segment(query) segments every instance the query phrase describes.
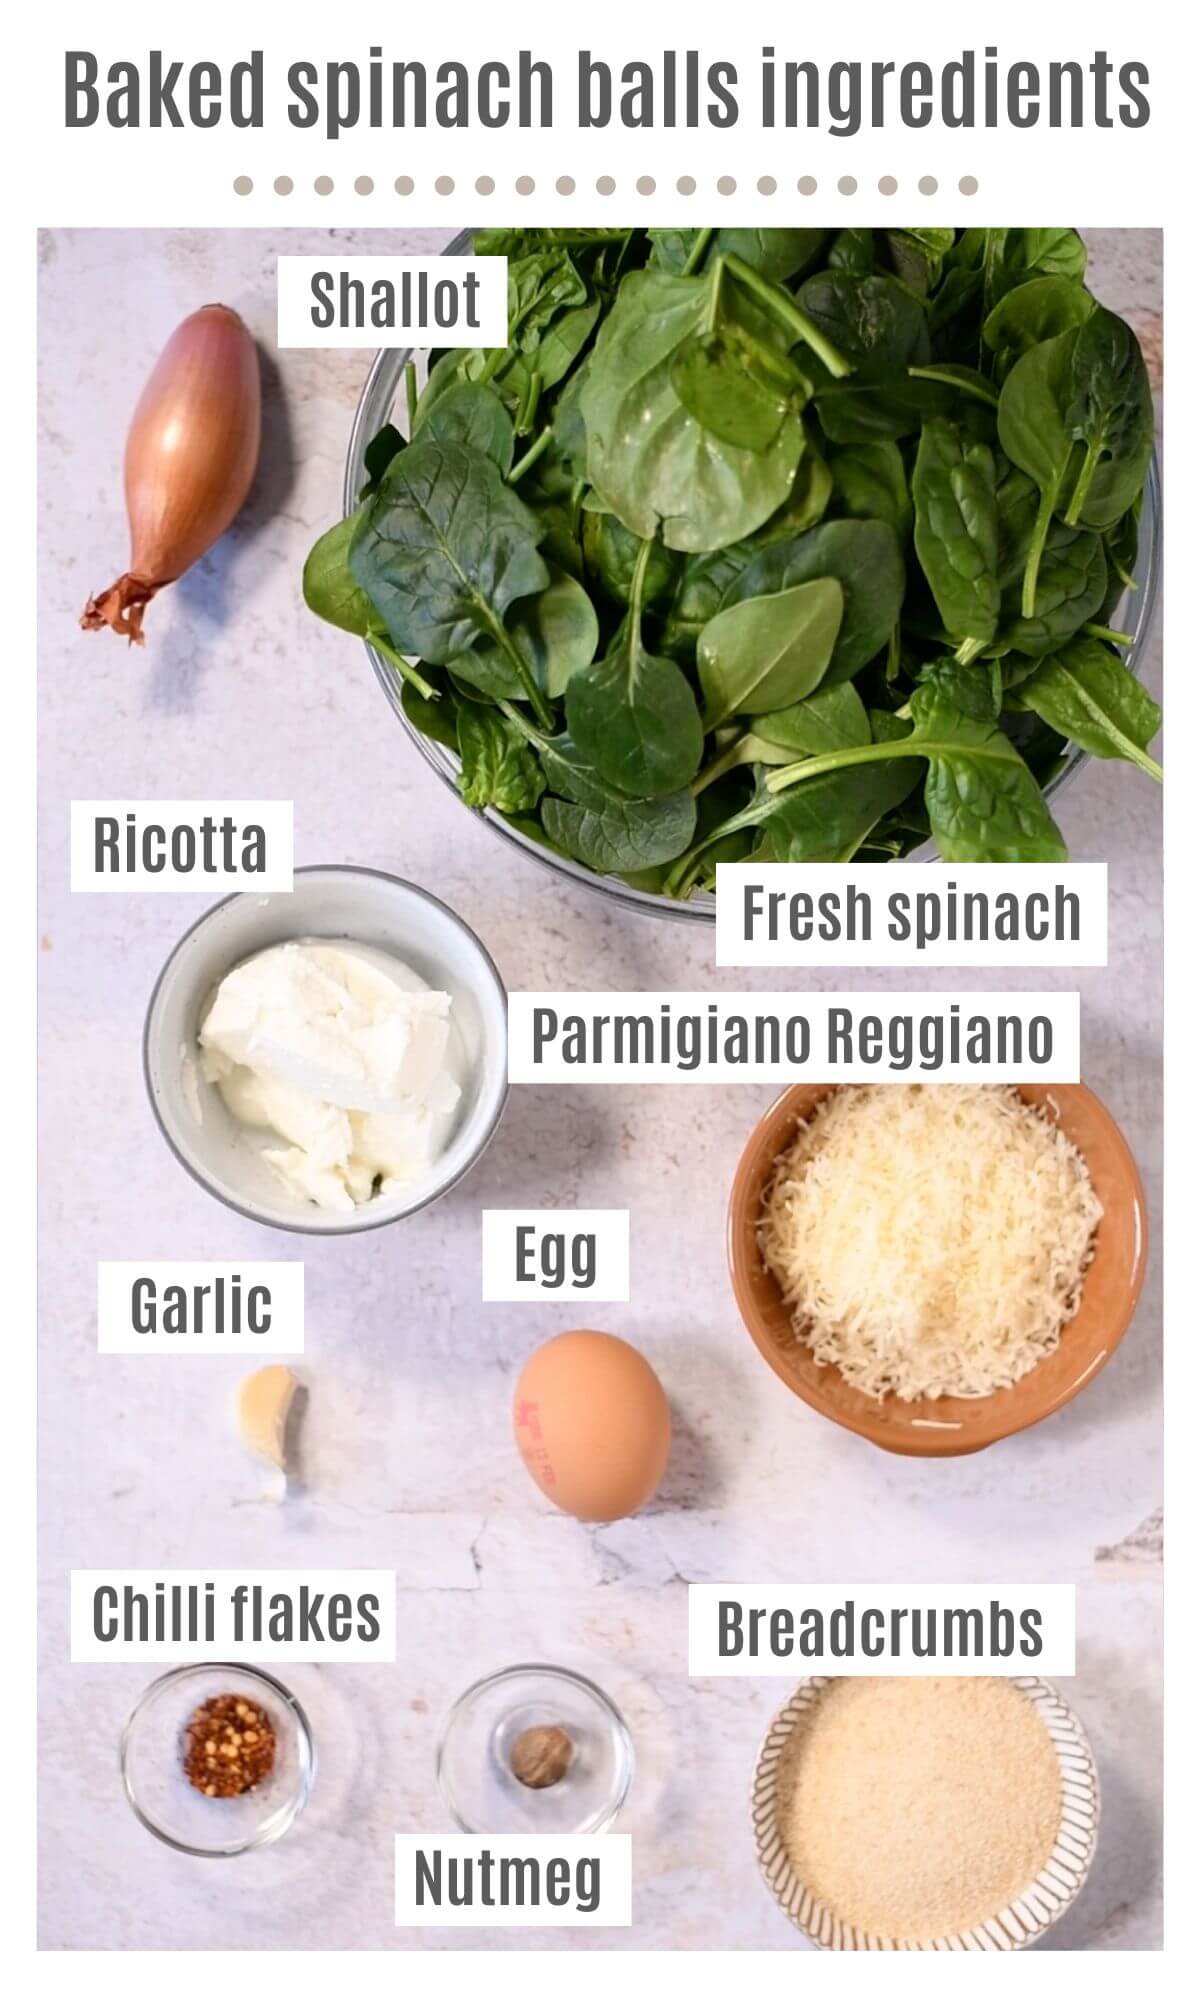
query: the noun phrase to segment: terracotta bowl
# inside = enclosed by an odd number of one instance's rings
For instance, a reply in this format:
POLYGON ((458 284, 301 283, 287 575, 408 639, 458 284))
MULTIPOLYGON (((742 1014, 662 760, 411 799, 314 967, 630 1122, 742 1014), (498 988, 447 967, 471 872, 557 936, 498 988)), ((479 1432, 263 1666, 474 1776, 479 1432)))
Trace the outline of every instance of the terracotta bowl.
POLYGON ((776 1160, 791 1142, 795 1129, 837 1085, 798 1085, 785 1091, 754 1129, 742 1155, 730 1194, 728 1252, 733 1285, 741 1314, 760 1353, 792 1392, 821 1414, 886 1450, 905 1455, 939 1457, 971 1453, 1028 1427, 1061 1409, 1094 1377, 1112 1355, 1130 1323, 1143 1285, 1147 1248, 1146 1202, 1136 1164, 1118 1127, 1095 1094, 1083 1085, 1018 1086, 1024 1100, 1047 1110, 1082 1154, 1104 1212, 1077 1313, 1065 1328, 1058 1348, 1012 1387, 978 1399, 941 1398, 904 1401, 890 1394, 878 1402, 848 1384, 834 1365, 820 1365, 795 1334, 778 1285, 761 1257, 757 1234, 764 1192, 776 1160))

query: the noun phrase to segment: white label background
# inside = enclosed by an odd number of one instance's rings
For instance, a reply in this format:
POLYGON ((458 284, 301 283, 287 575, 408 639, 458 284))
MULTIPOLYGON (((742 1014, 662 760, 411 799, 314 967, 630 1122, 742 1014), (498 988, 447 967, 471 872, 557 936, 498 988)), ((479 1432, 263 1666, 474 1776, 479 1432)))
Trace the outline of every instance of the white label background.
POLYGON ((657 992, 516 992, 509 995, 509 1083, 674 1083, 678 1084, 825 1081, 896 1083, 915 1082, 1077 1082, 1079 1077, 1079 997, 1077 993, 846 993, 795 995, 661 991, 657 992), (804 1063, 768 1062, 731 1066, 699 1060, 688 1069, 654 1057, 643 1063, 615 1063, 610 1058, 574 1064, 552 1048, 535 1061, 534 1015, 537 1008, 554 1008, 560 1023, 568 1016, 625 1015, 650 1017, 657 1025, 664 1006, 676 1017, 696 1014, 705 1023, 713 1006, 722 1022, 733 1016, 782 1020, 805 1015, 812 1026, 810 1058, 804 1063), (1010 1015, 1025 1023, 1042 1015, 1052 1024, 1054 1059, 1047 1063, 943 1063, 938 1069, 923 1069, 915 1059, 906 1069, 892 1068, 887 1060, 832 1062, 827 1051, 826 1025, 833 1010, 847 1009, 856 1025, 865 1017, 887 1021, 895 1016, 918 1018, 958 1011, 959 1017, 1010 1015))
MULTIPOLYGON (((89 1570, 73 1570, 70 1575, 71 1660, 75 1663, 166 1663, 247 1656, 269 1662, 336 1664, 362 1662, 389 1664, 396 1659, 395 1574, 393 1570, 89 1570), (280 1591, 295 1597, 302 1584, 328 1598, 338 1593, 354 1600, 366 1593, 378 1599, 373 1613, 379 1626, 379 1638, 348 1637, 344 1641, 255 1637, 248 1627, 239 1638, 234 1628, 231 1599, 235 1587, 260 1585, 265 1599, 280 1591), (215 1587, 215 1630, 213 1638, 102 1640, 94 1632, 94 1592, 101 1586, 113 1586, 119 1594, 126 1585, 152 1598, 156 1585, 204 1588, 210 1581, 215 1587)), ((322 1605, 322 1630, 327 1631, 326 1605, 322 1605)))
MULTIPOLYGON (((98 1264, 97 1283, 98 1352, 113 1355, 236 1355, 250 1359, 270 1355, 301 1355, 304 1350, 304 1265, 298 1262, 220 1263, 111 1261, 98 1264), (132 1285, 140 1278, 154 1279, 157 1292, 157 1313, 161 1323, 163 1289, 168 1285, 183 1286, 191 1292, 200 1285, 213 1286, 219 1277, 226 1281, 226 1293, 233 1275, 239 1276, 244 1318, 246 1297, 255 1285, 269 1288, 272 1323, 266 1333, 215 1331, 176 1333, 138 1333, 132 1325, 132 1285)), ((203 1303, 206 1319, 216 1311, 211 1294, 203 1303)))
POLYGON ((632 1922, 632 1842, 629 1834, 608 1833, 597 1835, 439 1835, 399 1834, 395 1836, 395 1921, 397 1926, 486 1928, 507 1927, 629 1927, 632 1922), (444 1900, 440 1908, 416 1904, 417 1851, 431 1854, 436 1849, 445 1857, 477 1859, 485 1848, 495 1856, 537 1857, 543 1881, 547 1861, 560 1857, 571 1861, 593 1857, 599 1862, 599 1902, 595 1912, 581 1912, 568 1904, 558 1909, 543 1902, 536 1907, 449 1907, 444 1900))
POLYGON ((764 868, 745 863, 717 865, 716 964, 721 967, 946 967, 1006 969, 1103 966, 1107 964, 1107 864, 967 864, 933 869, 924 863, 892 863, 883 869, 873 865, 772 864, 764 868), (913 939, 897 940, 889 935, 890 899, 900 895, 910 922, 919 897, 928 909, 936 899, 945 913, 951 883, 957 887, 959 906, 965 894, 985 893, 993 910, 998 896, 1045 895, 1052 913, 1059 886, 1078 897, 1080 942, 954 942, 942 936, 918 949, 913 939), (744 937, 744 890, 755 883, 762 886, 759 909, 766 909, 766 895, 820 897, 834 894, 842 907, 851 886, 871 900, 870 940, 793 940, 786 931, 786 904, 776 904, 778 937, 769 939, 764 915, 755 920, 751 942, 744 937))
MULTIPOLYGON (((393 257, 280 255, 277 266, 278 347, 283 348, 378 349, 409 346, 502 347, 507 345, 507 258, 494 256, 448 259, 438 255, 410 255, 393 257), (460 316, 466 308, 465 279, 472 272, 479 279, 474 307, 479 325, 473 330, 462 320, 451 329, 441 328, 432 318, 423 322, 418 315, 385 328, 370 324, 371 287, 380 280, 394 286, 397 316, 401 305, 401 283, 404 273, 410 274, 412 304, 417 303, 417 277, 424 272, 428 280, 427 302, 431 304, 433 285, 453 283, 458 293, 460 316), (313 321, 311 279, 319 272, 331 272, 337 280, 342 272, 365 287, 364 325, 318 327, 313 321)), ((340 283, 332 287, 335 308, 340 296, 340 283)))
MULTIPOLYGON (((268 892, 291 892, 293 885, 293 802, 280 800, 175 800, 89 799, 70 802, 71 888, 74 893, 197 893, 214 896, 229 887, 268 892), (168 864, 152 873, 140 867, 100 872, 95 863, 95 822, 99 817, 115 818, 119 823, 118 849, 124 856, 126 815, 134 813, 139 830, 151 824, 165 828, 168 851, 173 828, 198 825, 207 817, 219 823, 228 815, 240 830, 252 824, 264 828, 265 869, 250 874, 238 866, 207 871, 200 865, 181 873, 168 864)), ((234 836, 233 849, 240 852, 240 836, 234 836)))
MULTIPOLYGON (((696 1677, 797 1677, 811 1672, 853 1677, 884 1675, 977 1677, 1031 1672, 1069 1676, 1075 1673, 1075 1589, 1073 1585, 988 1586, 955 1585, 801 1586, 707 1585, 689 1586, 689 1675, 696 1677), (889 1639, 891 1610, 936 1610, 939 1615, 946 1609, 980 1610, 986 1636, 992 1602, 1010 1611, 1015 1627, 1012 1653, 965 1658, 922 1657, 906 1645, 866 1655, 858 1646, 859 1620, 852 1621, 856 1644, 854 1654, 801 1652, 798 1647, 783 1658, 772 1657, 767 1633, 761 1626, 757 1655, 747 1648, 737 1657, 722 1657, 719 1648, 719 1605, 733 1601, 764 1612, 789 1611, 797 1627, 805 1609, 822 1613, 828 1642, 830 1614, 846 1605, 883 1611, 889 1639), (1019 1650, 1021 1612, 1027 1609, 1040 1612, 1042 1650, 1034 1657, 1019 1650)), ((743 1617, 742 1632, 749 1634, 749 1622, 743 1617)))
POLYGON ((575 1300, 587 1299, 599 1302, 628 1302, 630 1292, 629 1214, 627 1210, 580 1210, 483 1210, 482 1215, 482 1298, 484 1302, 545 1302, 566 1305, 575 1300), (539 1242, 549 1234, 565 1237, 565 1255, 569 1266, 570 1238, 588 1234, 595 1238, 595 1280, 590 1286, 577 1286, 568 1270, 561 1284, 553 1288, 540 1278, 539 1242), (529 1257, 539 1274, 527 1282, 517 1278, 517 1230, 522 1226, 529 1226, 536 1232, 529 1257))

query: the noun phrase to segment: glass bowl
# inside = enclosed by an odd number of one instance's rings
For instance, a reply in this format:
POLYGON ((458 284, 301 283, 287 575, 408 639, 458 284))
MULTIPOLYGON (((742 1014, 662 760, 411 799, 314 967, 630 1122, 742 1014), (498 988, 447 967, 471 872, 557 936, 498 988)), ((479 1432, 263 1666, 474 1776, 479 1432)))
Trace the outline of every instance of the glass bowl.
POLYGON ((200 1858, 229 1858, 275 1842, 289 1829, 307 1802, 316 1773, 316 1749, 309 1721, 300 1703, 282 1683, 261 1670, 220 1662, 179 1666, 162 1675, 145 1689, 129 1715, 120 1742, 120 1766, 126 1797, 142 1825, 174 1850, 200 1858), (200 1704, 219 1695, 240 1693, 267 1711, 276 1732, 276 1758, 269 1777, 252 1791, 233 1798, 207 1798, 183 1775, 182 1732, 200 1704))
MULTIPOLYGON (((409 359, 417 360, 419 380, 424 380, 425 350, 391 347, 376 354, 362 391, 351 430, 344 477, 343 506, 346 514, 352 513, 367 478, 364 456, 368 443, 390 421, 406 433, 404 372, 409 359)), ((632 887, 617 876, 599 874, 529 838, 491 807, 481 815, 498 834, 539 864, 629 908, 678 921, 714 923, 716 900, 712 893, 699 893, 684 901, 632 887)), ((1138 554, 1133 573, 1137 591, 1125 591, 1110 616, 1114 629, 1130 633, 1133 643, 1124 655, 1132 672, 1139 674, 1157 603, 1161 561, 1161 479, 1156 451, 1151 460, 1144 500, 1138 554)), ((431 768, 458 798, 459 759, 449 748, 431 740, 413 727, 402 708, 400 680, 388 662, 367 643, 366 649, 375 673, 392 710, 431 768)), ((1090 758, 1082 748, 1068 745, 1060 764, 1043 790, 1050 799, 1063 789, 1090 758)), ((473 234, 464 230, 445 247, 445 256, 469 254, 473 234)), ((937 861, 936 845, 928 840, 904 858, 910 861, 937 861)))
POLYGON ((588 1679, 564 1668, 525 1663, 502 1670, 469 1686, 455 1703, 444 1722, 436 1753, 436 1775, 444 1802, 464 1833, 588 1834, 605 1830, 626 1799, 633 1777, 634 1751, 627 1725, 608 1696, 588 1679), (572 1756, 565 1775, 556 1784, 533 1790, 513 1776, 510 1760, 513 1745, 525 1729, 560 1726, 572 1740, 572 1756))

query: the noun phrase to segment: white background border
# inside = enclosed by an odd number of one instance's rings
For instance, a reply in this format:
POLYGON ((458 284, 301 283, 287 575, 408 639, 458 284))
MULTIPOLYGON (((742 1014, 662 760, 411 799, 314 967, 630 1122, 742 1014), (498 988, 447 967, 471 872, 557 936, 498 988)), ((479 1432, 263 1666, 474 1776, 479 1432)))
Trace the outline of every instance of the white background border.
MULTIPOLYGON (((936 60, 993 37, 1007 56, 1087 56, 1095 46, 1150 66, 1153 119, 1146 133, 865 135, 852 141, 775 134, 768 157, 747 126, 723 135, 520 135, 520 145, 461 134, 395 144, 365 135, 337 146, 257 134, 61 134, 61 49, 69 43, 134 56, 163 43, 204 58, 264 45, 269 69, 299 54, 361 56, 375 35, 391 54, 476 57, 507 25, 498 9, 395 10, 362 33, 349 9, 292 5, 267 28, 243 6, 211 4, 198 11, 64 5, 8 35, 4 269, 16 296, 5 321, 11 454, 6 503, 7 726, 0 736, 0 800, 14 885, 6 934, 12 1104, 19 1136, 6 1178, 16 1282, 9 1293, 10 1418, 2 1467, 12 1550, 9 1641, 3 1671, 9 1732, 9 1965, 22 1990, 76 1994, 81 1980, 126 1994, 257 1992, 265 1980, 304 1999, 344 1972, 362 1993, 389 1992, 416 1975, 421 1995, 522 1994, 549 1977, 543 1954, 430 1955, 381 1965, 374 1954, 273 1954, 268 1966, 234 1954, 170 1955, 164 1964, 101 1953, 34 1956, 33 1406, 35 1367, 33 1128, 34 949, 35 531, 35 230, 38 225, 351 223, 433 225, 481 220, 477 199, 438 198, 431 176, 451 170, 465 189, 478 170, 498 180, 487 211, 499 222, 585 221, 602 212, 666 222, 714 212, 703 176, 734 173, 745 186, 719 205, 728 221, 796 221, 798 202, 753 193, 755 175, 813 173, 823 187, 802 209, 812 223, 877 222, 912 209, 916 175, 937 174, 945 191, 920 205, 930 222, 1071 220, 1081 225, 1165 226, 1166 320, 1183 358, 1168 383, 1166 656, 1168 737, 1182 759, 1200 724, 1194 616, 1170 565, 1194 573, 1200 522, 1191 469, 1200 450, 1200 384, 1186 360, 1200 313, 1195 223, 1196 41, 1187 9, 1163 4, 1056 6, 1012 0, 998 13, 941 4, 800 10, 773 0, 752 10, 751 50, 766 41, 817 62, 854 56, 936 60), (610 205, 554 199, 554 175, 590 176, 610 171, 621 184, 610 205), (631 179, 695 173, 702 190, 686 205, 673 195, 633 201, 631 179), (883 172, 902 182, 893 207, 875 194, 839 198, 833 177, 850 172, 865 189, 883 172), (234 195, 231 177, 247 172, 261 184, 286 171, 298 184, 291 198, 234 195), (369 173, 387 191, 399 170, 419 180, 412 196, 355 197, 352 178, 369 173), (521 202, 499 192, 514 169, 539 178, 539 192, 521 202), (318 171, 337 175, 335 192, 324 201, 302 189, 318 171), (971 203, 952 191, 963 172, 981 183, 971 203)), ((1183 1252, 1194 1229, 1196 1062, 1189 1035, 1196 873, 1193 787, 1167 787, 1166 1236, 1168 1510, 1181 1547, 1194 1548, 1196 1452, 1189 1432, 1200 1397, 1193 1289, 1183 1252)), ((1167 1601, 1167 1953, 1149 1957, 1152 1985, 1192 1962, 1194 1840, 1186 1823, 1197 1779, 1196 1618, 1190 1576, 1173 1577, 1167 1601)), ((813 1974, 844 1992, 879 1983, 869 1961, 822 1954, 800 1966, 785 1948, 777 1953, 647 1954, 572 1957, 569 1982, 578 1995, 656 1992, 665 1976, 707 1995, 730 1987, 782 1995, 813 1974)), ((518 36, 540 52, 590 39, 598 54, 650 54, 649 43, 732 54, 744 9, 710 29, 693 8, 607 2, 592 18, 544 0, 523 0, 518 36)), ((891 1967, 889 1993, 1000 1975, 1001 1955, 955 1973, 928 1955, 891 1967)), ((1125 1958, 1095 1955, 1084 1977, 1101 1993, 1126 1988, 1125 1958)), ((1028 1985, 1061 1984, 1065 1966, 1034 1952, 1020 1973, 1028 1985)))

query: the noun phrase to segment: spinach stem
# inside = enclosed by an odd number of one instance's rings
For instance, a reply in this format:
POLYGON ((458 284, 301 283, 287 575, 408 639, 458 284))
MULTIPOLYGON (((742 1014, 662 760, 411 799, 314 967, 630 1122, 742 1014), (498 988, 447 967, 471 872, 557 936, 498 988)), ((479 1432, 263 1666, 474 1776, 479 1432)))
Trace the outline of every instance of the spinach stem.
MULTIPOLYGON (((764 782, 769 793, 784 791, 803 781, 832 771, 903 756, 929 757, 937 754, 940 749, 947 753, 961 750, 961 744, 951 743, 942 746, 922 740, 909 738, 870 744, 822 754, 779 769, 764 782)), ((996 761, 1009 762, 1012 758, 1002 756, 996 761)))
POLYGON ((547 424, 523 457, 519 459, 506 476, 507 483, 514 486, 532 467, 542 456, 551 443, 553 436, 553 426, 547 424))
POLYGON ((1088 493, 1096 467, 1100 460, 1102 445, 1094 440, 1087 447, 1080 471, 1064 520, 1067 526, 1077 526, 1088 493))
POLYGON ((631 629, 636 633, 640 632, 645 583, 650 558, 654 545, 653 537, 642 541, 635 564, 631 584, 629 607, 631 629))
MULTIPOLYGON (((548 740, 546 736, 532 726, 524 715, 513 703, 502 697, 497 697, 496 705, 529 744, 539 750, 548 740)), ((547 722, 546 727, 551 727, 553 722, 547 722)))
POLYGON ((808 345, 834 377, 843 378, 853 373, 852 365, 826 337, 812 320, 780 286, 772 284, 734 253, 728 253, 723 260, 727 269, 759 301, 762 306, 799 339, 808 345))
POLYGON ((953 656, 956 663, 963 666, 970 665, 984 651, 987 641, 975 638, 969 638, 962 641, 953 656))
POLYGON ((695 797, 731 769, 736 768, 743 759, 748 738, 748 732, 735 737, 734 742, 714 758, 699 773, 689 787, 691 794, 695 797))
POLYGON ((515 671, 525 691, 525 697, 533 709, 538 721, 544 729, 552 729, 553 719, 550 711, 527 663, 501 621, 492 614, 488 620, 488 628, 491 635, 515 671))
POLYGON ((696 272, 703 260, 715 232, 711 227, 698 230, 682 269, 681 275, 690 276, 696 272))
POLYGON ((527 390, 514 431, 517 436, 526 436, 532 427, 542 389, 542 373, 535 367, 531 371, 527 390))
POLYGON ((1132 646, 1134 642, 1133 636, 1098 623, 1085 622, 1081 629, 1085 635, 1122 647, 1132 646))
POLYGON ((1042 492, 1029 548, 1024 572, 1022 594, 1022 616, 1028 620, 1036 615, 1037 589, 1041 558, 1054 511, 1056 492, 1053 487, 1042 492))
POLYGON ((422 676, 417 669, 391 646, 390 641, 376 629, 370 629, 366 635, 368 643, 389 662, 398 675, 427 700, 436 701, 440 698, 439 691, 422 676))
POLYGON ((404 376, 408 423, 408 434, 410 441, 414 434, 418 397, 415 361, 410 359, 405 365, 404 376))
POLYGON ((990 407, 998 406, 999 396, 992 386, 984 380, 976 381, 968 376, 965 380, 948 369, 935 364, 922 365, 910 365, 907 372, 911 378, 942 383, 952 387, 962 394, 972 397, 990 407))

